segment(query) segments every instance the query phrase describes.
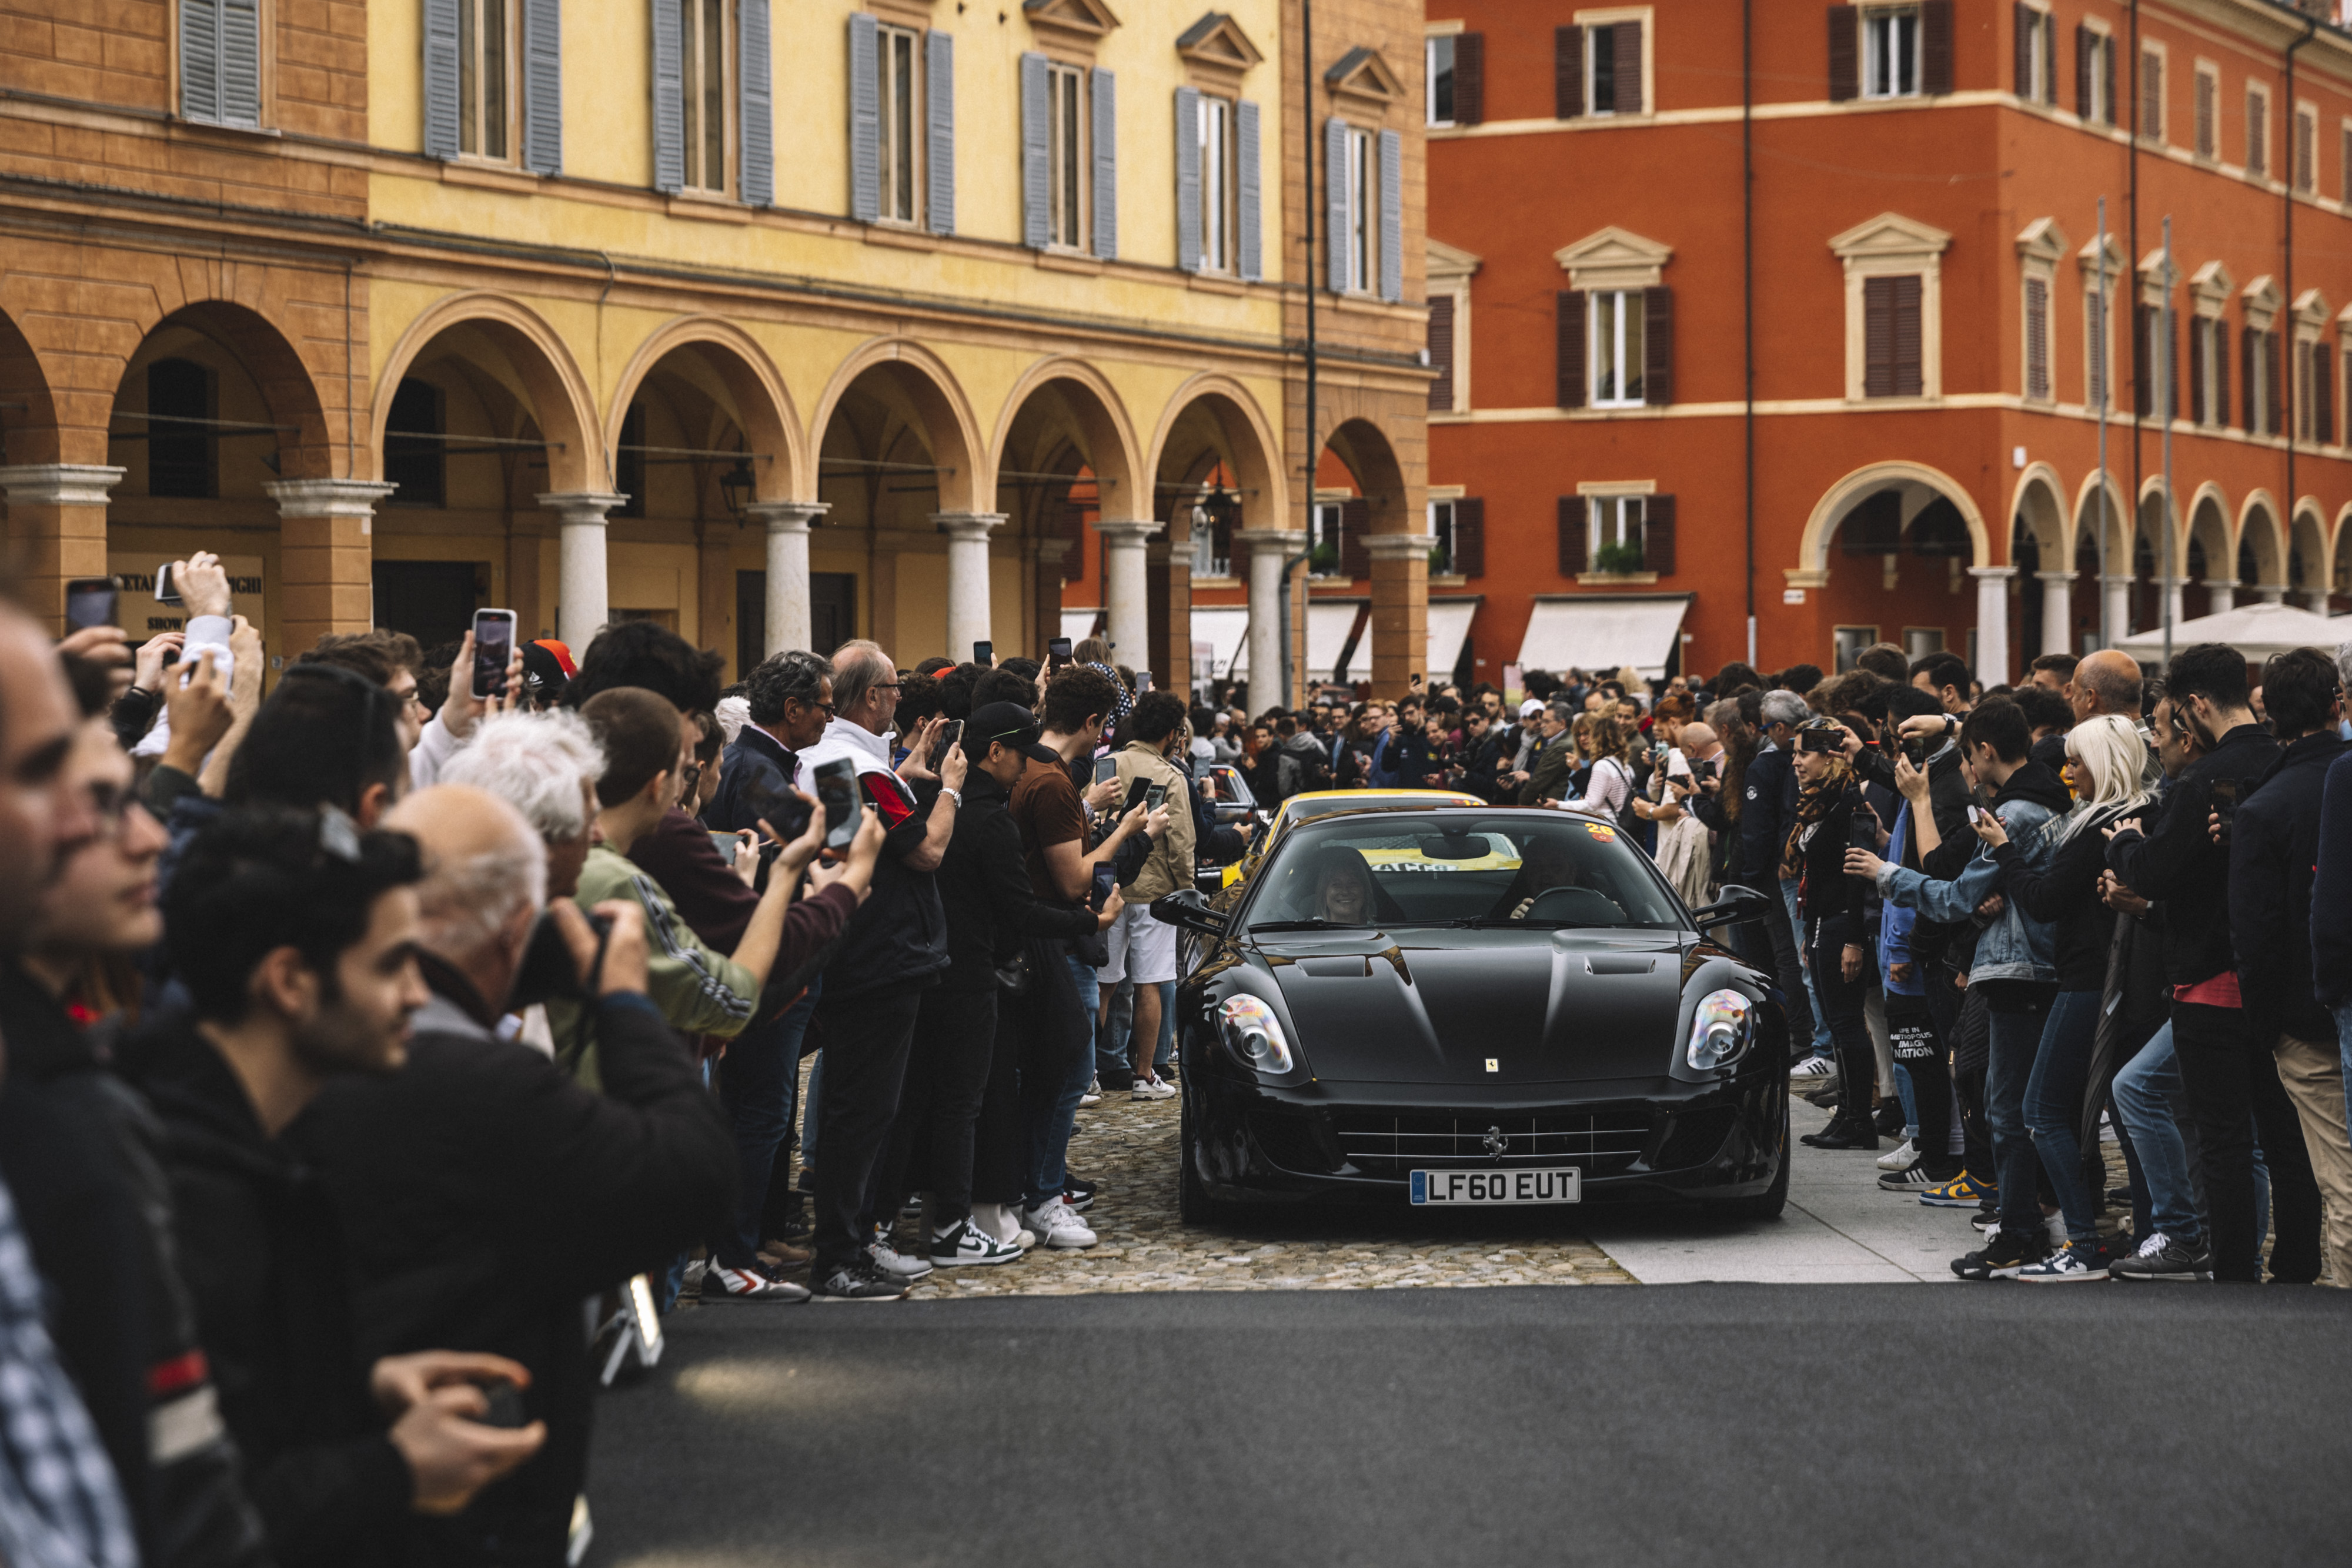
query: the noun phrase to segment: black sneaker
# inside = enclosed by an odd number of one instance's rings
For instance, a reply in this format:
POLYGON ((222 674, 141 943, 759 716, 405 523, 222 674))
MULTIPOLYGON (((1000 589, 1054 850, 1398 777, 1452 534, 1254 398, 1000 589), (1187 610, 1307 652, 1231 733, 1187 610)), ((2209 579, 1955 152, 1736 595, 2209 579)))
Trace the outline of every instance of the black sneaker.
POLYGON ((2130 1256, 2117 1258, 2109 1266, 2111 1278, 2137 1282, 2162 1281, 2192 1282, 2211 1279, 2210 1255, 2199 1252, 2158 1231, 2151 1233, 2130 1256))
POLYGON ((1099 1184, 1073 1175, 1066 1174, 1063 1197, 1066 1204, 1074 1211, 1083 1211, 1091 1207, 1099 1190, 1099 1184))
POLYGON ((908 1281, 886 1273, 862 1254, 856 1260, 835 1270, 813 1286, 810 1297, 818 1302, 896 1301, 905 1297, 908 1281))
POLYGON ((1927 1174, 1920 1165, 1916 1164, 1903 1170, 1884 1172, 1878 1176, 1878 1186, 1881 1190, 1897 1194, 1917 1196, 1940 1184, 1927 1174))
POLYGON ((2045 1259, 2052 1249, 2045 1231, 2021 1233, 1998 1229, 1988 1238, 1986 1248, 1952 1261, 1952 1270, 1960 1280, 1978 1281, 2016 1278, 2024 1269, 2045 1259))

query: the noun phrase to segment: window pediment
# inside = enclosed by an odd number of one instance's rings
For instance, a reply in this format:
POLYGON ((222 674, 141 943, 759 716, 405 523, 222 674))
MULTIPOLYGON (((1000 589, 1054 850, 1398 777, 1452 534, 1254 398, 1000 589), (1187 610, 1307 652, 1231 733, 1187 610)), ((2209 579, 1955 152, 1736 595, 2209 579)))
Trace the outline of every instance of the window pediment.
POLYGON ((1179 37, 1176 47, 1180 55, 1196 66, 1236 75, 1261 62, 1265 57, 1229 13, 1209 12, 1179 37))
POLYGON ((2216 259, 2200 267, 2189 277, 2189 290, 2199 315, 2218 316, 2224 311, 2234 287, 2234 280, 2223 264, 2216 259))
POLYGON ((2126 256, 2112 233, 2095 236, 2077 252, 2078 265, 2086 275, 2095 275, 2103 271, 2110 281, 2121 278, 2126 268, 2126 256))
POLYGON ((1073 43, 1094 44, 1122 25, 1119 19, 1102 0, 1024 0, 1023 10, 1034 31, 1049 36, 1057 35, 1073 43))
POLYGON ((1326 74, 1327 86, 1334 95, 1350 97, 1383 106, 1404 101, 1410 94, 1404 83, 1376 49, 1360 46, 1348 51, 1326 74))
POLYGON ((2265 274, 2253 279, 2241 291, 2240 298, 2249 324, 2258 329, 2268 329, 2277 315, 2284 300, 2272 276, 2265 274))
POLYGON ((2179 284, 2180 277, 2178 267, 2160 247, 2149 251, 2142 256, 2137 269, 2142 302, 2151 307, 2160 307, 2168 293, 2179 284))
POLYGON ((2045 267, 2053 267, 2063 256, 2067 246, 2066 237, 2054 218, 2045 216, 2037 219, 2019 234, 2016 244, 2021 259, 2029 263, 2037 263, 2045 267))
POLYGON ((1425 276, 1433 282, 1465 278, 1475 272, 1483 264, 1482 257, 1429 236, 1426 241, 1425 276))
POLYGON ((1556 252, 1554 260, 1570 274, 1573 288, 1589 291, 1650 287, 1661 285, 1663 270, 1673 256, 1672 247, 1611 225, 1556 252))
POLYGON ((1867 220, 1831 238, 1830 248, 1852 268, 1856 262, 1926 262, 1938 256, 1949 246, 1952 236, 1947 232, 1890 211, 1867 220))
POLYGON ((2329 308, 2325 295, 2316 287, 2306 290, 2296 298, 2294 306, 2295 314, 2299 323, 2315 329, 2325 326, 2329 315, 2329 308))

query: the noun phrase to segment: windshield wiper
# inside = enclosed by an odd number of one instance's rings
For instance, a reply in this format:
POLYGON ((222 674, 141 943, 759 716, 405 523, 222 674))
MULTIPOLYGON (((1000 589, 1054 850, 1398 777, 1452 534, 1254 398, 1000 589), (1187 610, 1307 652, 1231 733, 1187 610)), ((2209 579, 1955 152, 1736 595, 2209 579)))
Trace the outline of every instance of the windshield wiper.
POLYGON ((1499 917, 1457 917, 1444 924, 1454 929, 1486 929, 1503 928, 1524 929, 1555 929, 1563 927, 1567 923, 1550 918, 1535 919, 1499 917))
POLYGON ((1323 930, 1361 930, 1373 928, 1367 923, 1337 921, 1318 917, 1254 924, 1249 929, 1252 934, 1323 930))

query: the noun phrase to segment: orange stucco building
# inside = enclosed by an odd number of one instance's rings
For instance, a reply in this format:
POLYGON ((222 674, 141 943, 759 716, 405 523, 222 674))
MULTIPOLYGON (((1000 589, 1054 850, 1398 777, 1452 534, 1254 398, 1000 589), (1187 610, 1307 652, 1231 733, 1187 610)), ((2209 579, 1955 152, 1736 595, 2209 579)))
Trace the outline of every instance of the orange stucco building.
POLYGON ((1507 664, 1822 664, 1879 638, 1963 653, 1988 683, 2016 676, 2032 657, 2158 624, 2168 584, 2176 619, 2260 597, 2344 610, 2352 572, 2352 453, 2346 445, 2352 277, 2352 37, 2316 18, 2258 0, 1922 0, 1895 5, 1677 0, 1576 10, 1515 0, 1431 0, 1429 162, 1428 275, 1432 313, 1431 503, 1481 521, 1476 578, 1431 586, 1433 620, 1449 591, 1478 595, 1464 672, 1494 680, 1507 664), (2161 422, 2168 380, 2176 385, 2168 507, 2161 422))

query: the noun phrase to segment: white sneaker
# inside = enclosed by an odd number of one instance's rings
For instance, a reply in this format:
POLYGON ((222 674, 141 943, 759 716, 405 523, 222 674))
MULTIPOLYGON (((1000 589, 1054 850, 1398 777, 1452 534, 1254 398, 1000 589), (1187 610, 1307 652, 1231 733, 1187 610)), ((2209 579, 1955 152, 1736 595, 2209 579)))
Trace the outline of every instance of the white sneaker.
POLYGON ((887 1240, 876 1240, 866 1249, 876 1266, 887 1275, 902 1281, 920 1280, 933 1270, 931 1263, 922 1258, 899 1254, 887 1240))
POLYGON ((1806 1092, 1828 1086, 1840 1076, 1836 1064, 1830 1058, 1815 1055, 1809 1057, 1793 1067, 1789 1077, 1791 1086, 1806 1092))
POLYGON ((1176 1087, 1154 1076, 1137 1080, 1131 1092, 1131 1098, 1136 1101, 1160 1101, 1176 1096, 1176 1087))
POLYGON ((976 1225, 968 1220, 932 1239, 929 1250, 931 1261, 938 1266, 990 1265, 1015 1261, 1023 1255, 1019 1245, 1004 1242, 981 1230, 976 1225))
POLYGON ((1101 1103, 1103 1096, 1096 1086, 1082 1093, 1078 1105, 1080 1109, 1091 1108, 1101 1103))
POLYGON ((1895 1151, 1878 1157, 1877 1164, 1881 1169, 1892 1172, 1905 1171, 1916 1164, 1918 1157, 1915 1143, 1906 1139, 1895 1151))
POLYGON ((1094 1246, 1097 1240, 1097 1234, 1086 1226, 1066 1204, 1057 1197, 1028 1212, 1024 1216, 1026 1226, 1036 1233, 1046 1247, 1060 1249, 1079 1249, 1094 1246))
POLYGON ((971 1222, 985 1234, 1003 1243, 1025 1250, 1037 1245, 1038 1238, 1034 1232, 1024 1228, 1019 1221, 1017 1209, 1010 1206, 974 1203, 971 1207, 971 1222))

